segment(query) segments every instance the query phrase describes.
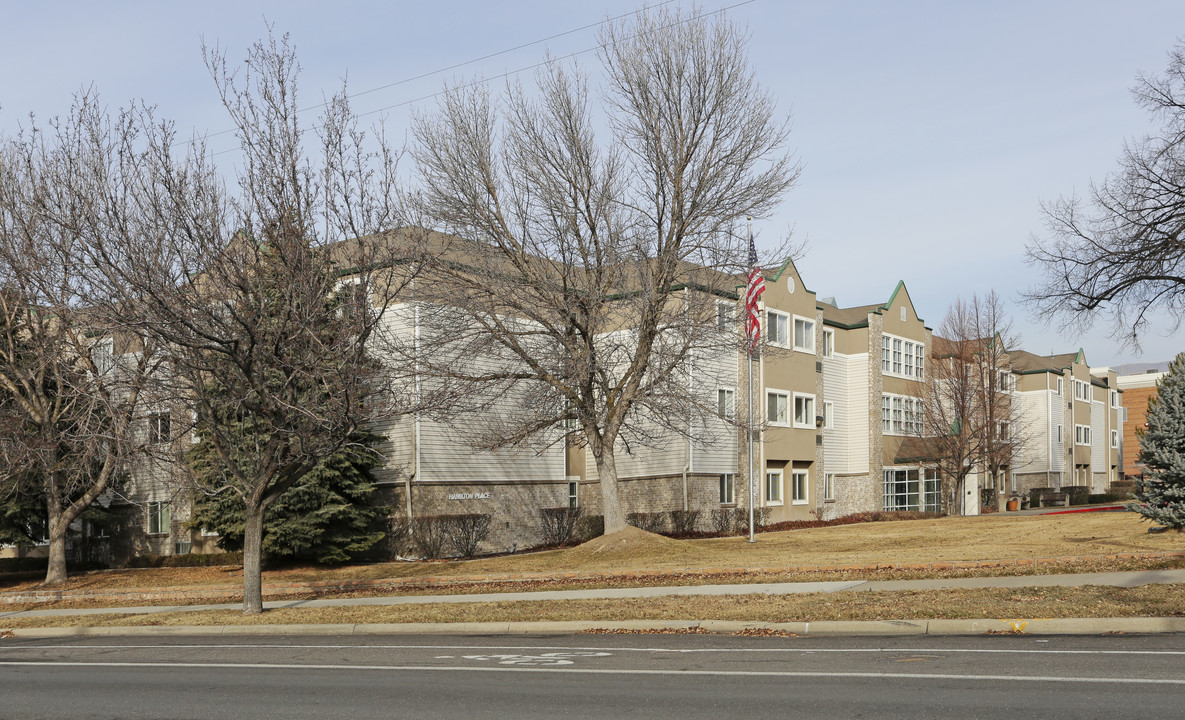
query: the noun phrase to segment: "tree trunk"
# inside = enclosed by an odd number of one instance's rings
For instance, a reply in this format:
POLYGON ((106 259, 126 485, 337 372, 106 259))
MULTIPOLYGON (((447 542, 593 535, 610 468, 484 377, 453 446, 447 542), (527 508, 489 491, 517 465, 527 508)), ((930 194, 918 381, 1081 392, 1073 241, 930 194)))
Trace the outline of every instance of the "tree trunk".
POLYGON ((263 507, 254 508, 249 506, 245 510, 244 537, 243 552, 244 614, 259 614, 263 612, 261 567, 263 517, 263 507))
POLYGON ((56 499, 50 498, 48 506, 49 523, 48 521, 49 551, 47 573, 42 585, 47 586, 59 585, 65 582, 68 577, 66 554, 66 533, 69 522, 65 517, 56 499))
POLYGON ((625 529, 627 525, 619 496, 619 491, 615 463, 615 458, 611 448, 594 454, 598 477, 601 486, 602 502, 602 509, 604 524, 604 534, 608 535, 625 529))

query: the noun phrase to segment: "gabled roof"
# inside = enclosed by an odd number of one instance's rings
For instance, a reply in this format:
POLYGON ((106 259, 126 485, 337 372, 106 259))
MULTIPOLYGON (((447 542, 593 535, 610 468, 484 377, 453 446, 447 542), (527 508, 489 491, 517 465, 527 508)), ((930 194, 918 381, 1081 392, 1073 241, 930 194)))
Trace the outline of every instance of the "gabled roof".
POLYGON ((1051 372, 1060 374, 1063 370, 1070 368, 1075 362, 1083 362, 1084 354, 1081 349, 1074 353, 1067 353, 1044 356, 1038 355, 1022 350, 1008 350, 1014 372, 1021 374, 1027 374, 1045 372, 1051 372))
POLYGON ((846 329, 864 327, 868 326, 868 315, 882 307, 878 304, 861 306, 849 308, 840 308, 824 303, 818 303, 817 307, 822 309, 824 324, 836 326, 846 329))

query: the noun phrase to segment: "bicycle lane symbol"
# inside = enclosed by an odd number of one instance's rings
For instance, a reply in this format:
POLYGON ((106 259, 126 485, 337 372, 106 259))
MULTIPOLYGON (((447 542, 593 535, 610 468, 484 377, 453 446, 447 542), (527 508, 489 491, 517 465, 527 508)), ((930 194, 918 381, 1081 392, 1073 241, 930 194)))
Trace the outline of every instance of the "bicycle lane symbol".
POLYGON ((491 662, 502 665, 539 667, 573 665, 576 659, 596 657, 606 657, 612 654, 607 652, 587 651, 574 651, 570 652, 553 652, 536 655, 512 654, 466 655, 462 656, 463 659, 484 662, 491 662))

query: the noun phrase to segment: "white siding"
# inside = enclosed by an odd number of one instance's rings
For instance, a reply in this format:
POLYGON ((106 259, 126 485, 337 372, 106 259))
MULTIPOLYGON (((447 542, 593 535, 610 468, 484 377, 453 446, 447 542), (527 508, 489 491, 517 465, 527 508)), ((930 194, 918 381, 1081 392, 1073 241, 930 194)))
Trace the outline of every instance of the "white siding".
POLYGON ((1072 425, 1065 427, 1066 413, 1065 396, 1049 391, 1050 427, 1049 443, 1051 448, 1051 471, 1060 473, 1065 472, 1066 443, 1072 443, 1074 429, 1072 425), (1056 427, 1059 423, 1063 425, 1063 442, 1058 444, 1056 434, 1056 427))
POLYGON ((1018 393, 1022 426, 1021 445, 1014 469, 1026 472, 1041 472, 1049 470, 1052 445, 1056 438, 1056 431, 1050 420, 1050 392, 1045 390, 1018 393))
POLYGON ((868 353, 848 355, 836 353, 831 357, 823 359, 824 400, 834 403, 834 429, 824 431, 824 466, 826 472, 840 474, 857 474, 869 472, 868 353))
POLYGON ((1106 449, 1109 445, 1110 439, 1106 427, 1106 420, 1107 404, 1092 400, 1091 407, 1091 424, 1092 430, 1091 463, 1093 473, 1106 473, 1108 469, 1106 449))

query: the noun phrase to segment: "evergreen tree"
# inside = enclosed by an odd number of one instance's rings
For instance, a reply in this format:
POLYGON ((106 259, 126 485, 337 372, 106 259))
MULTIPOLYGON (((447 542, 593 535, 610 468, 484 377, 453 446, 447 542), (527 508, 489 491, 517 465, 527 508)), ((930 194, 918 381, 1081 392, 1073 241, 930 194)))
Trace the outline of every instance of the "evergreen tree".
MULTIPOLYGON (((379 437, 356 432, 345 447, 320 462, 295 485, 265 510, 262 552, 267 560, 289 559, 328 564, 344 563, 378 543, 385 536, 377 521, 387 513, 385 508, 373 504, 374 480, 369 472, 382 461, 372 447, 379 437)), ((224 492, 214 495, 200 494, 195 498, 192 525, 219 533, 218 547, 229 551, 242 550, 244 542, 244 511, 242 498, 236 493, 224 492)), ((204 438, 187 453, 187 460, 203 487, 217 486, 210 476, 218 470, 213 443, 204 438)), ((251 434, 246 428, 247 422, 238 420, 243 441, 235 451, 243 463, 250 463, 246 455, 251 434)))
POLYGON ((1181 353, 1172 361, 1167 374, 1157 383, 1158 391, 1157 396, 1149 400, 1146 429, 1139 433, 1140 461, 1146 466, 1143 475, 1137 482, 1136 502, 1128 506, 1156 524, 1182 532, 1185 528, 1185 353, 1181 353))

